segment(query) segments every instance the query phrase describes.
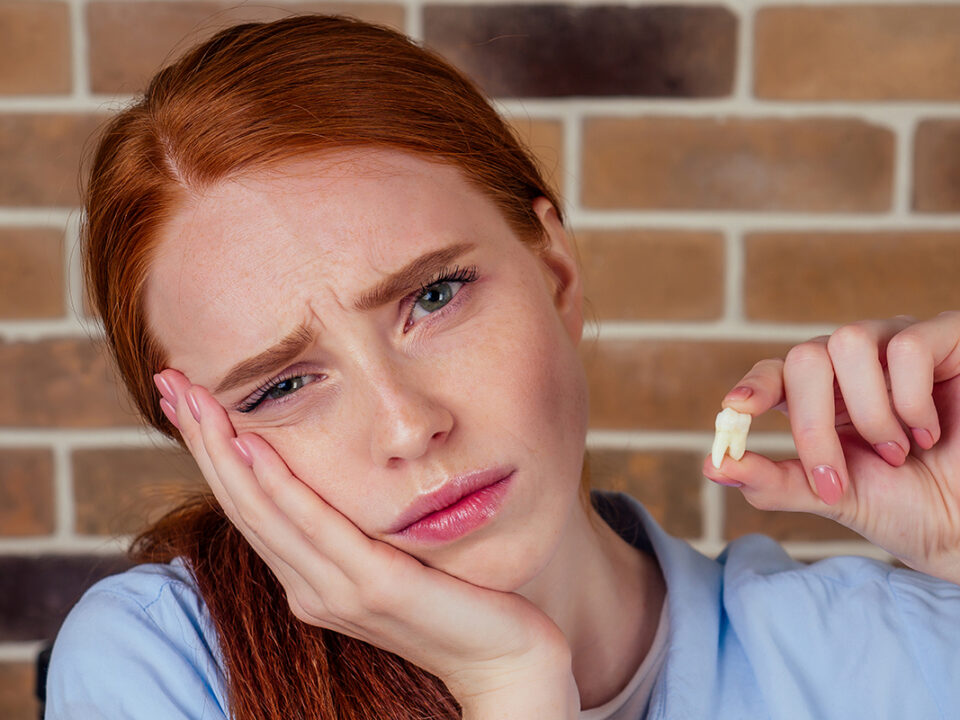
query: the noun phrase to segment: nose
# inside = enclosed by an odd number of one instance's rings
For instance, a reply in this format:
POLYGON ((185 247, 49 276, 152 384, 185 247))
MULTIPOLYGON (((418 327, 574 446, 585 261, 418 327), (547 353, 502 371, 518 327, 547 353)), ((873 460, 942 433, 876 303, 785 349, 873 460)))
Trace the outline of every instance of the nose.
POLYGON ((430 392, 428 382, 414 377, 412 373, 402 373, 398 367, 380 368, 370 387, 374 397, 371 453, 376 463, 388 467, 395 467, 403 462, 420 458, 443 443, 453 428, 454 422, 452 413, 430 392))

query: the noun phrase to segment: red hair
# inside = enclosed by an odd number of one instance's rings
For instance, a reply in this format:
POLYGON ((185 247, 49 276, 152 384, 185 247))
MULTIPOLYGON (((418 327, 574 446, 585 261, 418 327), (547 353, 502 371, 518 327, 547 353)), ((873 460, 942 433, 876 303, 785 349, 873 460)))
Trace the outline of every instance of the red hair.
MULTIPOLYGON (((168 356, 150 329, 144 306, 144 286, 160 230, 187 194, 303 154, 353 146, 378 146, 426 155, 458 167, 469 181, 495 202, 520 239, 537 247, 544 234, 531 202, 541 195, 560 207, 529 154, 473 84, 443 60, 392 30, 340 17, 297 16, 271 23, 239 25, 219 33, 156 75, 141 100, 112 119, 98 143, 84 193, 83 258, 88 289, 119 371, 140 413, 152 427, 183 444, 160 410, 151 376, 168 366, 168 356)), ((231 716, 240 720, 288 718, 459 718, 458 705, 439 680, 401 658, 351 638, 302 623, 293 616, 279 582, 225 516, 210 494, 190 499, 138 537, 130 552, 140 562, 165 562, 179 556, 189 561, 218 633, 226 668, 231 716)))

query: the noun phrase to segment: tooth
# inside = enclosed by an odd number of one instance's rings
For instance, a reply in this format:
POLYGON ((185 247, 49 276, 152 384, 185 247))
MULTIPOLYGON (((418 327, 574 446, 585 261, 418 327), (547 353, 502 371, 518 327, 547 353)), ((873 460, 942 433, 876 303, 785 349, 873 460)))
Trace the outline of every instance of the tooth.
POLYGON ((715 468, 720 468, 724 454, 728 453, 734 460, 740 460, 744 455, 747 436, 752 418, 749 414, 740 413, 730 408, 726 408, 717 415, 715 424, 716 432, 712 448, 712 462, 715 468))

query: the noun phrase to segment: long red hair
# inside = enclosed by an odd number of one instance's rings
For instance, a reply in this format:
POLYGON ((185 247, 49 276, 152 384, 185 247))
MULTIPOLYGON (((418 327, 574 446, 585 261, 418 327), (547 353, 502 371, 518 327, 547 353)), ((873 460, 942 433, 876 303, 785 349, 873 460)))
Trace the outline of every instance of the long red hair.
MULTIPOLYGON (((536 245, 544 235, 531 201, 543 195, 560 207, 531 157, 472 83, 443 60, 392 30, 340 17, 297 16, 271 23, 239 25, 219 33, 156 75, 141 100, 112 119, 98 142, 84 191, 83 256, 87 288, 123 381, 146 422, 182 444, 179 434, 161 413, 151 375, 168 366, 164 349, 151 333, 144 306, 144 286, 159 231, 186 195, 227 179, 306 153, 351 146, 382 146, 426 155, 457 166, 468 180, 495 202, 522 241, 536 245)), ((238 720, 456 718, 460 708, 440 681, 403 659, 346 636, 304 624, 292 615, 282 587, 208 493, 188 500, 138 537, 130 551, 139 562, 166 562, 178 556, 189 561, 215 625, 226 670, 231 715, 238 720)))

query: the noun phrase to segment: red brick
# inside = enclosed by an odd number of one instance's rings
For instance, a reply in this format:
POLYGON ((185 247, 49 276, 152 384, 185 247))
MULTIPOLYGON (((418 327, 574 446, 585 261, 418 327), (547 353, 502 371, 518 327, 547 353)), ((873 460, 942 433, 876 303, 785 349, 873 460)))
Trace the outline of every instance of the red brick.
POLYGON ((0 318, 18 319, 55 317, 64 316, 64 266, 63 231, 45 228, 0 228, 0 318))
POLYGON ((563 147, 563 125, 561 121, 518 117, 506 118, 521 140, 535 156, 544 179, 556 193, 562 194, 564 188, 565 170, 563 147))
POLYGON ((644 117, 640 118, 592 118, 585 121, 583 147, 583 202, 586 207, 601 209, 701 209, 842 212, 878 212, 891 208, 894 149, 893 132, 860 120, 836 118, 767 119, 671 117, 644 117))
POLYGON ((913 209, 923 212, 960 212, 960 120, 926 120, 918 124, 914 140, 913 209))
MULTIPOLYGON (((713 431, 715 418, 724 395, 762 358, 784 357, 790 346, 782 343, 698 341, 645 339, 641 340, 612 340, 584 343, 580 348, 587 370, 590 397, 590 428, 597 429, 674 430, 713 431)), ((790 426, 779 412, 771 412, 756 418, 753 429, 788 431, 790 426)), ((704 446, 704 458, 711 449, 704 446)))
POLYGON ((194 45, 220 30, 242 22, 265 22, 300 13, 340 13, 403 30, 404 10, 400 4, 335 2, 281 3, 243 5, 233 2, 90 2, 87 11, 91 88, 96 93, 131 93, 143 91, 150 77, 164 65, 194 45))
POLYGON ((706 320, 721 317, 724 305, 724 239, 721 233, 687 231, 637 230, 615 231, 578 231, 575 237, 582 263, 588 314, 595 313, 599 319, 638 320, 706 320))
POLYGON ((105 117, 85 114, 37 114, 25 113, 0 115, 0 180, 0 206, 48 206, 73 207, 79 204, 78 179, 82 152, 105 117))
POLYGON ((83 338, 64 338, 30 342, 0 343, 0 387, 4 401, 0 406, 0 427, 53 427, 90 428, 138 425, 132 403, 116 380, 114 371, 101 345, 83 338))
POLYGON ((71 49, 69 7, 63 2, 30 2, 22 1, 0 1, 0 94, 44 94, 69 92, 71 84, 71 49))
POLYGON ((631 7, 611 5, 588 7, 572 5, 490 3, 469 5, 428 5, 423 10, 424 41, 474 78, 491 95, 505 97, 607 96, 712 97, 728 95, 732 89, 736 52, 737 21, 732 11, 722 7, 631 7))
POLYGON ((960 74, 952 70, 960 65, 960 8, 945 5, 906 3, 895 5, 824 6, 761 8, 756 15, 754 55, 756 96, 773 99, 814 100, 845 99, 851 100, 960 99, 960 74))
POLYGON ((888 317, 899 314, 910 314, 923 318, 960 305, 960 232, 894 231, 845 232, 754 233, 746 236, 745 311, 750 320, 778 322, 842 323, 872 317, 888 317))
POLYGON ((39 710, 39 706, 34 694, 36 675, 35 667, 32 663, 16 662, 0 662, 0 716, 6 720, 36 720, 39 710))
POLYGON ((661 525, 672 535, 689 538, 702 536, 701 490, 703 482, 701 471, 702 456, 696 453, 660 451, 590 450, 588 454, 592 485, 596 489, 623 492, 639 500, 661 525))
POLYGON ((25 536, 51 534, 54 530, 53 459, 50 450, 5 448, 0 450, 0 536, 25 536))
POLYGON ((75 526, 77 533, 111 535, 136 533, 171 508, 189 492, 206 489, 206 485, 193 458, 184 452, 150 449, 104 449, 76 450, 72 456, 76 518, 75 526))

